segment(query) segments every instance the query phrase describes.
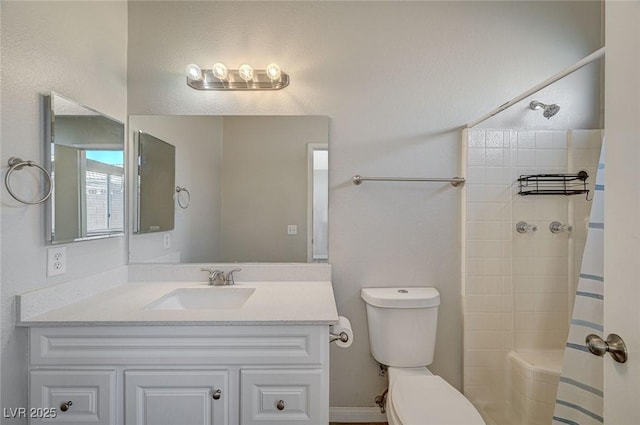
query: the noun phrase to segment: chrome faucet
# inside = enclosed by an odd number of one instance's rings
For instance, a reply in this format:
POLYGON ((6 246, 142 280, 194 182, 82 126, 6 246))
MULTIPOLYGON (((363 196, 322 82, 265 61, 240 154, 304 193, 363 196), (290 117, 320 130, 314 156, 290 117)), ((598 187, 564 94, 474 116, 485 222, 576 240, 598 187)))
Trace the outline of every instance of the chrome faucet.
POLYGON ((224 272, 220 270, 213 270, 209 268, 201 268, 201 271, 205 271, 209 273, 209 278, 208 278, 210 286, 214 286, 225 285, 226 281, 225 277, 224 276, 224 272))
POLYGON ((234 276, 233 277, 234 272, 238 272, 242 270, 241 268, 236 268, 232 270, 231 270, 227 273, 227 277, 226 277, 225 281, 227 285, 235 285, 234 276))

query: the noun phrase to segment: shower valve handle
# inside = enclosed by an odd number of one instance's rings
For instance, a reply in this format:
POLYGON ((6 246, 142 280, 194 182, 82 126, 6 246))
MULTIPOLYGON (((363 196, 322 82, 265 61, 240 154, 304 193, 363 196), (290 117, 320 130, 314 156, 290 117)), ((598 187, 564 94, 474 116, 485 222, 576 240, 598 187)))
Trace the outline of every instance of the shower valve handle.
POLYGON ((529 224, 523 221, 521 221, 516 224, 516 230, 517 232, 522 234, 526 233, 535 232, 537 231, 537 225, 533 224, 529 224))
POLYGON ((567 233, 572 231, 573 227, 572 226, 567 224, 563 224, 557 221, 554 221, 550 223, 549 228, 550 231, 555 234, 560 233, 567 233))

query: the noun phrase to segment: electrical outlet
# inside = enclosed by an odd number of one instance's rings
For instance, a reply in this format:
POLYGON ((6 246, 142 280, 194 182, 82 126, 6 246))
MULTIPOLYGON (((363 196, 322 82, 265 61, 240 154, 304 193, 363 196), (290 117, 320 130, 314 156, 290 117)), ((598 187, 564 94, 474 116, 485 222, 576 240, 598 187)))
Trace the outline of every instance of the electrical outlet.
POLYGON ((66 247, 53 247, 48 249, 47 272, 47 276, 51 276, 60 275, 66 273, 66 247))
POLYGON ((287 226, 287 234, 290 235, 297 235, 297 225, 293 224, 291 224, 287 226))
POLYGON ((164 233, 163 236, 163 248, 166 249, 170 249, 171 247, 171 234, 169 233, 164 233))

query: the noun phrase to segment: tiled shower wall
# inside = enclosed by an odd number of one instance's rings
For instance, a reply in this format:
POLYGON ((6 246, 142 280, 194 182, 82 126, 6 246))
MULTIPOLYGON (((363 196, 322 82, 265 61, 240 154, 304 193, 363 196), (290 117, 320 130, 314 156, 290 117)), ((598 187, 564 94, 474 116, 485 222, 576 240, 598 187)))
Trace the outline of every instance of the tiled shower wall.
POLYGON ((590 204, 583 195, 570 196, 518 196, 517 178, 524 174, 569 173, 587 170, 593 183, 597 166, 601 137, 601 130, 541 131, 492 130, 480 129, 463 132, 463 147, 466 151, 465 249, 464 266, 465 327, 464 380, 465 394, 479 406, 499 406, 505 404, 508 351, 520 349, 561 349, 565 344, 571 306, 585 238, 590 204), (571 224, 575 228, 571 233, 553 234, 548 230, 551 220, 571 224), (537 226, 537 232, 518 234, 514 226, 519 220, 537 226))

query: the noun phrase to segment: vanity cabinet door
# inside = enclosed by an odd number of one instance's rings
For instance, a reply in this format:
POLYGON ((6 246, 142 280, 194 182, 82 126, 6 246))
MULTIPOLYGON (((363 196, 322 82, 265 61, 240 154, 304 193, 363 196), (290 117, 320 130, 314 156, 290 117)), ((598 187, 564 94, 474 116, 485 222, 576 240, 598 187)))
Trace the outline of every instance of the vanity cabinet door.
POLYGON ((271 424, 304 425, 319 425, 323 421, 321 396, 322 370, 318 369, 275 369, 271 370, 241 370, 241 425, 271 424))
POLYGON ((228 425, 228 371, 224 370, 126 370, 125 375, 125 425, 228 425))
POLYGON ((31 370, 30 377, 29 424, 55 423, 81 425, 113 425, 116 421, 116 370, 31 370))

